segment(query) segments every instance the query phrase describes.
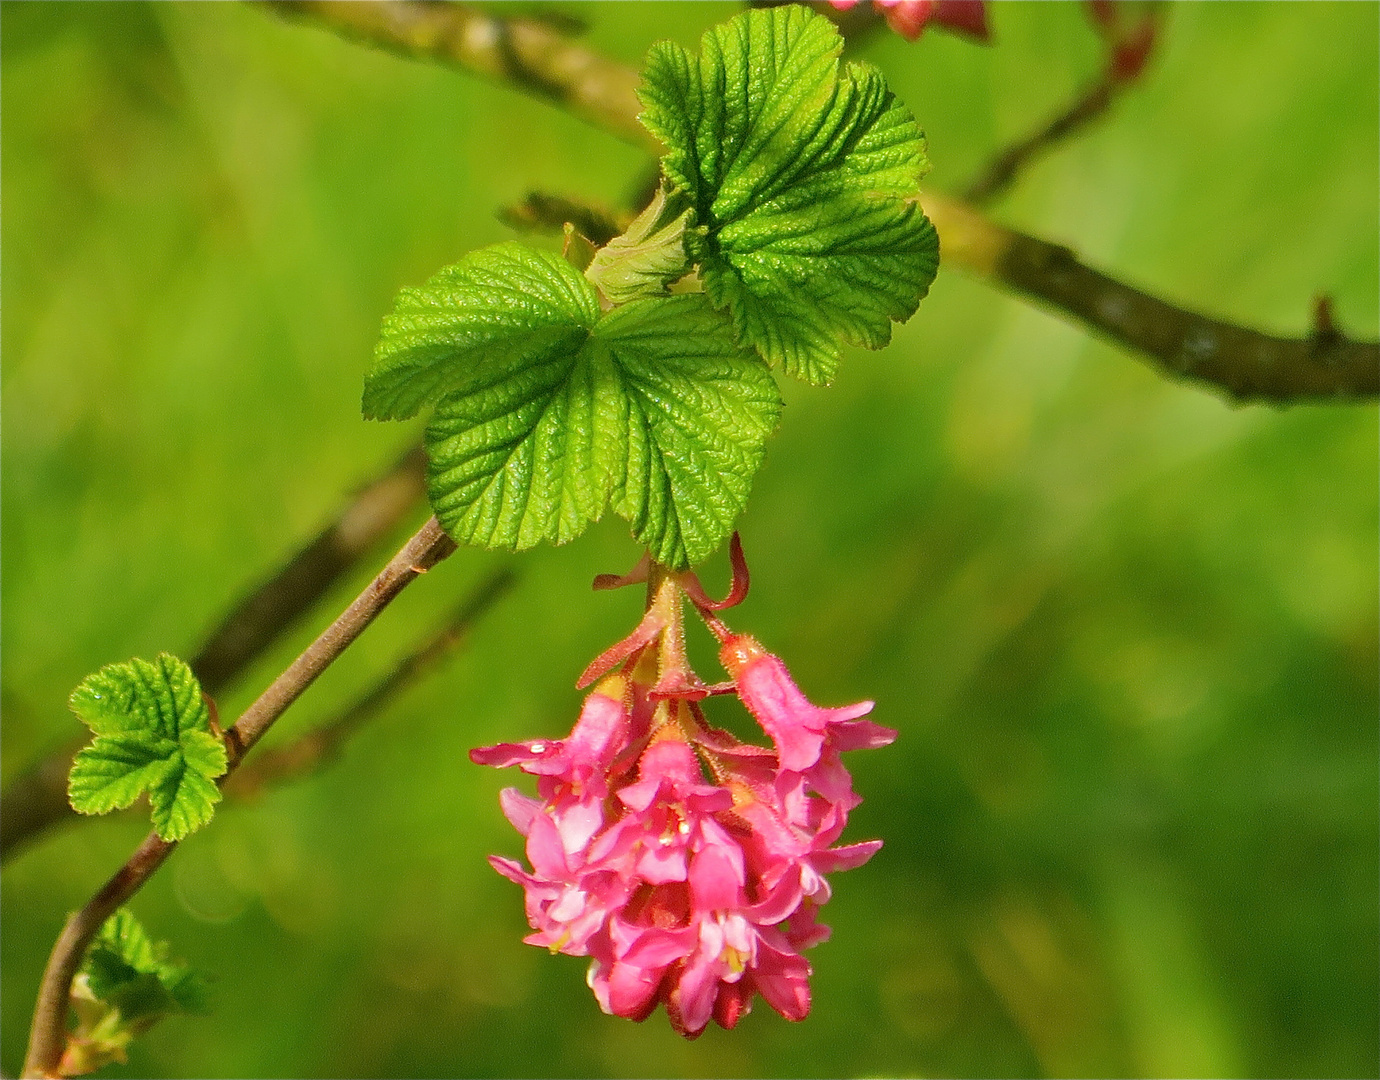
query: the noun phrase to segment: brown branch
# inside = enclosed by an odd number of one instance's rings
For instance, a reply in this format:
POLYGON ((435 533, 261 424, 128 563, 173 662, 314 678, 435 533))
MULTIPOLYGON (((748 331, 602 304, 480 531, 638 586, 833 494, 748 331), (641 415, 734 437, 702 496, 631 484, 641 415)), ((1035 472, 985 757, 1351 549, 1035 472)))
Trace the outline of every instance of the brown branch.
POLYGON ((567 196, 537 191, 529 191, 521 203, 500 208, 496 215, 500 221, 518 231, 559 235, 565 223, 569 222, 596 247, 601 247, 623 232, 631 219, 620 220, 606 210, 567 196))
POLYGON ((516 582, 516 574, 507 566, 491 573, 458 607, 441 631, 405 658, 381 680, 335 718, 285 745, 268 749, 234 774, 225 787, 226 798, 253 798, 269 787, 312 773, 336 758, 346 741, 395 698, 413 686, 466 640, 474 625, 516 582))
MULTIPOLYGON (((921 200, 940 233, 943 261, 1024 296, 1149 359, 1160 370, 1225 394, 1239 402, 1368 401, 1380 394, 1380 344, 1324 335, 1285 339, 1226 323, 1170 304, 1085 266, 1070 250, 995 224, 969 203, 929 193, 921 200)), ((461 4, 434 5, 412 0, 306 0, 300 3, 272 4, 354 38, 417 58, 439 60, 556 101, 590 122, 634 144, 659 153, 656 141, 636 123, 638 74, 528 20, 491 18, 461 4), (578 72, 598 72, 596 78, 575 78, 578 72)))
POLYGON ((262 0, 282 14, 306 18, 346 36, 412 58, 434 61, 466 70, 555 103, 621 139, 660 154, 660 145, 635 119, 641 108, 635 93, 641 79, 637 71, 577 44, 544 21, 522 17, 500 17, 463 4, 426 3, 419 0, 262 0))
POLYGON ((353 497, 347 507, 325 528, 224 618, 189 662, 207 694, 218 696, 364 557, 385 540, 422 504, 427 456, 420 446, 410 449, 386 473, 373 480, 353 497))
POLYGON ((962 197, 976 205, 982 205, 995 199, 1009 188, 1019 173, 1037 158, 1086 128, 1108 110, 1116 95, 1127 84, 1105 72, 1085 90, 1067 109, 1041 128, 999 153, 965 189, 962 197))
MULTIPOLYGON (((426 456, 419 446, 409 451, 384 474, 359 491, 338 517, 231 611, 211 634, 190 663, 207 693, 215 696, 229 686, 363 558, 396 530, 423 500, 426 456)), ((0 794, 0 861, 6 860, 56 824, 84 820, 71 809, 67 797, 67 779, 75 753, 86 743, 84 736, 45 757, 12 779, 0 794)))
POLYGON ((921 201, 940 234, 944 257, 1080 322, 1091 331, 1144 356, 1161 372, 1224 394, 1237 403, 1352 402, 1374 399, 1380 392, 1380 343, 1347 339, 1329 320, 1305 337, 1285 338, 1231 324, 1170 304, 1083 264, 1071 250, 997 225, 963 202, 926 194, 921 201))
MULTIPOLYGON (((264 733, 405 587, 456 549, 433 517, 409 540, 348 608, 272 683, 225 734, 231 772, 264 733)), ((63 1048, 70 988, 86 950, 101 925, 145 883, 177 846, 150 833, 120 870, 79 911, 70 916, 52 950, 40 986, 23 1073, 25 1077, 56 1077, 63 1048)))

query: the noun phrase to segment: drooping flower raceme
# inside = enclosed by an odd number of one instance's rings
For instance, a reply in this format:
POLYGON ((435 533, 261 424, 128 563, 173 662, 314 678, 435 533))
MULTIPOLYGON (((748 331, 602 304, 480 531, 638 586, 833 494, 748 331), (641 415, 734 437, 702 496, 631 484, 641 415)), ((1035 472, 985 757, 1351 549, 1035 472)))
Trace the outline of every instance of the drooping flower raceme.
POLYGON ((595 684, 568 738, 505 744, 472 751, 476 764, 518 767, 538 778, 536 799, 510 787, 500 795, 504 813, 525 839, 530 871, 514 860, 492 855, 491 865, 524 888, 531 944, 591 959, 587 980, 604 1012, 642 1021, 661 1003, 678 1033, 697 1037, 712 1019, 729 1029, 749 1010, 756 993, 786 1019, 802 1020, 810 1010, 809 965, 801 953, 830 935, 815 915, 830 894, 826 873, 859 866, 881 847, 881 840, 834 847, 859 799, 840 757, 845 750, 888 745, 897 733, 865 719, 872 702, 833 709, 815 707, 797 688, 782 662, 745 635, 732 634, 712 612, 746 592, 746 570, 735 542, 735 589, 726 603, 709 602, 693 576, 650 567, 649 610, 637 630, 590 665, 581 685, 595 684), (681 608, 688 596, 721 641, 721 659, 732 681, 712 687, 701 682, 685 661, 681 608), (735 693, 771 739, 771 748, 748 743, 709 725, 698 702, 715 693, 735 693))
MULTIPOLYGON (((882 15, 891 29, 911 41, 916 40, 930 22, 944 26, 985 43, 990 37, 986 16, 986 0, 874 0, 875 9, 882 15)), ((830 0, 830 5, 839 10, 846 10, 855 6, 859 0, 830 0)))

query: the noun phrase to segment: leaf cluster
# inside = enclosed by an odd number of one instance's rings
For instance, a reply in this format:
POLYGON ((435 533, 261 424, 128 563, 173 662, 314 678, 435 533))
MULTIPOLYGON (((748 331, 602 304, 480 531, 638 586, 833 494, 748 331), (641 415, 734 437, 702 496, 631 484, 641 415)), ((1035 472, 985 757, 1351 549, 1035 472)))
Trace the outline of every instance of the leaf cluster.
POLYGON ((119 1008, 123 1017, 130 1021, 151 1015, 162 1015, 172 1012, 205 1013, 209 1011, 207 980, 188 965, 167 960, 168 946, 166 942, 154 941, 131 913, 123 907, 105 922, 89 949, 81 970, 94 997, 119 1008))
POLYGON ((927 167, 922 132, 876 70, 861 64, 838 68, 842 41, 831 22, 798 6, 746 12, 705 34, 698 57, 669 42, 652 47, 644 73, 642 122, 666 144, 663 191, 628 230, 595 253, 583 273, 563 259, 509 243, 475 251, 419 288, 403 289, 385 323, 362 399, 366 418, 405 419, 430 405, 428 493, 441 526, 457 541, 512 550, 574 538, 611 506, 658 562, 680 569, 707 557, 731 533, 782 407, 769 365, 818 385, 832 381, 843 342, 878 349, 890 340, 891 323, 911 316, 938 269, 938 237, 918 206, 918 182, 927 167))
POLYGON ((215 781, 228 770, 226 747, 211 729, 210 713, 198 680, 185 662, 165 652, 151 662, 139 658, 106 666, 84 680, 71 695, 69 705, 96 737, 76 755, 69 778, 69 801, 74 809, 83 814, 100 814, 127 807, 147 792, 154 826, 161 839, 177 841, 209 822, 222 795, 215 781))
POLYGON ((91 1072, 113 1061, 125 1061, 128 1043, 165 1016, 180 1013, 208 1013, 208 980, 188 965, 167 960, 167 943, 153 941, 132 914, 123 907, 107 920, 88 949, 71 991, 71 1003, 79 1021, 75 1030, 68 1033, 59 1073, 66 1076, 91 1072))

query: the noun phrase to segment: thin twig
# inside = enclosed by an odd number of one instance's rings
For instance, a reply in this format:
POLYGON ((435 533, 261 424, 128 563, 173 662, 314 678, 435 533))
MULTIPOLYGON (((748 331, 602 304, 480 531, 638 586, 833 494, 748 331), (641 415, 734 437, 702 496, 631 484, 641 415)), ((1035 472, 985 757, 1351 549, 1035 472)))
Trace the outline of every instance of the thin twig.
POLYGON ((237 771, 224 788, 227 798, 253 798, 266 788, 310 774, 335 758, 350 737, 399 695, 409 689, 466 640, 475 623, 514 585, 517 576, 507 565, 493 572, 462 602, 438 633, 409 655, 362 696, 333 719, 282 746, 270 748, 256 756, 253 761, 237 771))
MULTIPOLYGON (((408 584, 455 551, 455 545, 432 516, 364 590, 261 695, 225 734, 231 771, 284 712, 408 584)), ((151 832, 121 869, 65 925, 51 953, 40 986, 23 1073, 25 1077, 56 1077, 65 1038, 68 996, 87 947, 103 923, 141 887, 171 853, 176 843, 162 840, 151 832)))
POLYGON ((546 22, 535 18, 498 16, 463 4, 437 4, 403 0, 263 0, 282 14, 309 19, 344 35, 416 59, 424 59, 458 67, 553 102, 622 139, 660 154, 660 146, 635 119, 641 108, 635 93, 641 77, 635 70, 580 46, 546 22))
POLYGON ((425 487, 426 454, 419 445, 409 450, 386 472, 363 487, 336 518, 224 618, 189 662, 206 692, 216 698, 350 570, 399 528, 422 504, 425 487))
POLYGON ((1067 109, 1041 128, 998 154, 965 190, 962 197, 976 205, 984 205, 1006 192, 1020 172, 1040 156, 1083 130, 1107 111, 1119 91, 1128 84, 1104 72, 1067 109))
MULTIPOLYGON (((1170 304, 1083 265, 1071 250, 995 224, 968 202, 929 193, 921 200, 940 233, 943 261, 1049 307, 1052 311, 1151 359, 1158 369, 1226 394, 1238 402, 1363 401, 1380 396, 1380 343, 1322 335, 1286 339, 1216 320, 1170 304)), ((410 0, 308 0, 302 3, 273 5, 356 39, 420 59, 439 60, 553 100, 601 128, 637 146, 659 153, 656 141, 636 122, 638 73, 526 19, 489 17, 461 4, 432 5, 410 0), (595 78, 578 78, 584 72, 598 72, 595 78)))
MULTIPOLYGON (((350 570, 393 533, 423 503, 426 456, 418 446, 408 451, 390 469, 359 491, 336 518, 230 612, 210 635, 189 663, 208 695, 219 695, 327 593, 350 570)), ((72 810, 67 798, 67 779, 75 753, 87 742, 83 736, 46 756, 11 780, 0 795, 0 861, 6 860, 58 823, 88 820, 72 810)))
POLYGON ((581 234, 597 247, 602 247, 625 229, 631 220, 626 217, 621 221, 604 209, 571 197, 539 191, 529 191, 522 202, 501 208, 496 215, 500 221, 517 231, 555 234, 559 234, 566 222, 572 223, 581 234))

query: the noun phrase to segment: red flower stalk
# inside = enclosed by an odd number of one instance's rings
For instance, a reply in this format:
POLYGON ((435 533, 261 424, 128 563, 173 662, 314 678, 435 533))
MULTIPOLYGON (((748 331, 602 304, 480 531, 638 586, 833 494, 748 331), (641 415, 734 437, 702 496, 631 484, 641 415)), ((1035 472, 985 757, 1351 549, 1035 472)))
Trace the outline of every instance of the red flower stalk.
POLYGON ((650 603, 638 629, 589 665, 580 685, 597 681, 568 739, 495 745, 470 752, 476 764, 518 767, 538 777, 537 799, 506 788, 500 798, 505 815, 525 838, 530 871, 511 859, 491 856, 495 870, 524 886, 531 944, 592 959, 587 980, 604 1012, 640 1021, 664 1003, 673 1027, 688 1039, 700 1035, 711 1019, 731 1029, 759 994, 784 1018, 800 1021, 810 1011, 809 965, 801 953, 830 935, 815 913, 831 895, 825 874, 861 865, 882 846, 879 840, 834 847, 858 802, 840 753, 890 743, 897 733, 864 719, 872 701, 830 710, 812 705, 795 685, 783 664, 749 637, 731 633, 713 613, 747 594, 747 568, 734 536, 734 588, 724 602, 709 601, 695 576, 651 565, 623 579, 600 578, 601 588, 647 579, 650 603), (690 668, 684 650, 683 603, 687 597, 721 641, 721 658, 732 682, 707 686, 690 668), (750 744, 709 725, 698 702, 711 693, 735 693, 771 738, 772 748, 750 744))

